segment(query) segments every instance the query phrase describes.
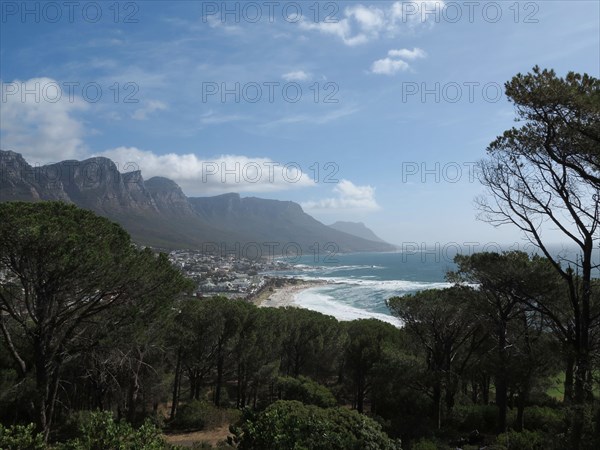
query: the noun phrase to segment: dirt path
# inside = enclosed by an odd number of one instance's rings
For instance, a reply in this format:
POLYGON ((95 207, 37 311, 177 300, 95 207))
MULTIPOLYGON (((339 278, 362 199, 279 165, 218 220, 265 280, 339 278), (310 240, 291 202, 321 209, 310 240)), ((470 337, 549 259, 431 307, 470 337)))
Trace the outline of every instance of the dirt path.
POLYGON ((210 430, 187 433, 182 433, 165 435, 165 439, 169 444, 182 446, 185 447, 192 447, 194 443, 207 442, 214 446, 219 442, 225 440, 229 434, 229 425, 210 430))

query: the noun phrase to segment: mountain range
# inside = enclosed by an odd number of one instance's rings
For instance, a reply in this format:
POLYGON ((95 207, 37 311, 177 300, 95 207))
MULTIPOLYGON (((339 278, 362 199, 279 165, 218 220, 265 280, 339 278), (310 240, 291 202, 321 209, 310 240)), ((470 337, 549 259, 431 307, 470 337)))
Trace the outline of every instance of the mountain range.
POLYGON ((385 243, 387 242, 379 237, 370 229, 362 222, 356 222, 338 221, 328 226, 339 231, 355 236, 375 242, 385 243))
POLYGON ((42 166, 30 166, 20 153, 0 150, 0 201, 39 201, 60 200, 87 209, 121 224, 137 243, 163 249, 191 248, 225 252, 243 252, 244 247, 255 256, 259 252, 276 256, 311 252, 342 252, 393 251, 396 247, 383 241, 362 224, 343 222, 327 226, 305 213, 298 203, 241 196, 235 193, 206 197, 187 197, 173 180, 156 176, 145 181, 140 171, 120 173, 113 161, 104 157, 94 157, 83 161, 69 160, 42 166))

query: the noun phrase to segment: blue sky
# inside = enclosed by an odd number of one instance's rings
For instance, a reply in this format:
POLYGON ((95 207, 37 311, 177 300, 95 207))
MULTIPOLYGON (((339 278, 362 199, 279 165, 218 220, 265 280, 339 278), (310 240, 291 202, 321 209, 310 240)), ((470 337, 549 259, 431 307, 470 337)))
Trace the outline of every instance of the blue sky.
POLYGON ((81 2, 70 6, 62 2, 2 2, 0 23, 1 147, 22 153, 31 164, 102 155, 111 157, 123 171, 139 168, 146 178, 161 174, 177 181, 188 195, 204 196, 228 192, 301 202, 305 210, 326 224, 338 220, 363 221, 385 239, 395 243, 463 243, 520 242, 520 235, 511 227, 496 229, 477 220, 473 199, 484 191, 473 177, 473 163, 484 156, 486 145, 511 124, 515 113, 499 88, 516 73, 529 71, 534 65, 555 69, 560 76, 571 70, 600 76, 600 6, 594 1, 494 2, 205 2, 195 1, 81 2))

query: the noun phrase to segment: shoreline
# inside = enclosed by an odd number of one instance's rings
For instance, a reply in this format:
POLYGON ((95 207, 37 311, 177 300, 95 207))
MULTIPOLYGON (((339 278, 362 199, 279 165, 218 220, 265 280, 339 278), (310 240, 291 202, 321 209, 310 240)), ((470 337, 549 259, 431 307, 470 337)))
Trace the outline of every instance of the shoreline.
POLYGON ((257 298, 253 300, 253 303, 259 307, 273 307, 277 308, 282 307, 294 306, 294 297, 300 292, 312 288, 322 286, 327 284, 327 282, 323 280, 307 280, 289 279, 281 286, 273 286, 265 290, 265 292, 257 298))

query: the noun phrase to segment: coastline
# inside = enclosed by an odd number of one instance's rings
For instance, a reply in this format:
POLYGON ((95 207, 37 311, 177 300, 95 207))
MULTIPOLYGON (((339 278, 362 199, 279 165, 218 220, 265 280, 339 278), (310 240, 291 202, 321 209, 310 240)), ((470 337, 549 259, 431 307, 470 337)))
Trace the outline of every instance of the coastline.
POLYGON ((327 284, 327 282, 323 280, 307 280, 289 279, 281 286, 273 286, 265 290, 266 291, 252 301, 253 303, 260 307, 281 307, 294 306, 294 299, 297 294, 302 291, 327 284))

